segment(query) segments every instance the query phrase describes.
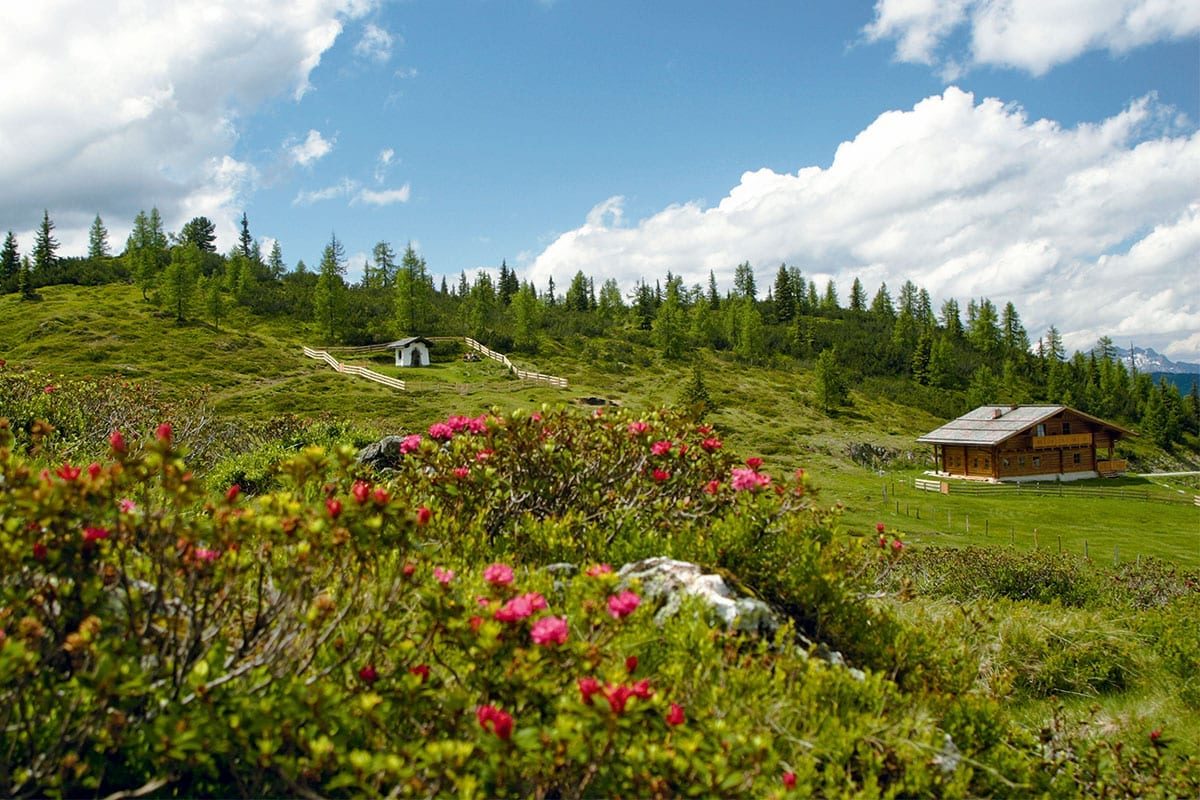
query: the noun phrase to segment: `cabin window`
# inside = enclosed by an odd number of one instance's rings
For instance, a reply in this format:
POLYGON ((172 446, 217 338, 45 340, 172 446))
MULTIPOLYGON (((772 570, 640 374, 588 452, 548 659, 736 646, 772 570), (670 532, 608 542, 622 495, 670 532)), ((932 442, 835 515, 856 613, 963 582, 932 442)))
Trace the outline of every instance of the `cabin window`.
POLYGON ((1081 453, 1075 452, 1073 455, 1073 464, 1077 465, 1081 464, 1081 453))
POLYGON ((1036 427, 1036 436, 1041 437, 1046 435, 1045 423, 1039 423, 1036 427))
POLYGON ((1041 460, 1040 456, 1032 456, 1032 466, 1036 468, 1041 466, 1041 460))
POLYGON ((1062 434, 1067 435, 1071 433, 1070 426, 1070 422, 1065 420, 1062 423, 1062 434))
POLYGON ((1010 459, 1006 457, 1002 458, 1002 466, 1007 469, 1010 465, 1010 459))
POLYGON ((1022 456, 1018 456, 1018 466, 1020 467, 1024 467, 1025 465, 1025 458, 1022 454, 1022 456))

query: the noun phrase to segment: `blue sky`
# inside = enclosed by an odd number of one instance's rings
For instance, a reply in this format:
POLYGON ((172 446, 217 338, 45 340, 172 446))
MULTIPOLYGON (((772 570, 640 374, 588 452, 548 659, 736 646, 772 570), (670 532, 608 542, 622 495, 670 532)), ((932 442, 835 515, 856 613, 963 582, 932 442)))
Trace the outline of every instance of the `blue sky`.
POLYGON ((25 85, 0 92, 0 226, 27 238, 45 206, 56 220, 66 250, 84 248, 87 223, 100 212, 120 243, 139 208, 158 205, 173 230, 200 212, 215 219, 225 249, 243 209, 256 236, 279 239, 287 262, 315 264, 332 231, 345 243, 355 275, 376 241, 415 242, 437 275, 508 263, 543 288, 550 275, 563 288, 576 269, 630 284, 672 271, 696 282, 713 270, 725 286, 737 262, 751 260, 764 286, 783 260, 847 291, 856 275, 870 288, 911 278, 940 300, 984 295, 1015 302, 1035 338, 1052 322, 1079 348, 1106 334, 1200 361, 1200 300, 1192 273, 1200 262, 1200 17, 1194 3, 1165 0, 881 0, 876 3, 709 3, 546 0, 315 0, 307 4, 180 1, 155 16, 123 4, 44 4, 18 11, 0 35, 0 50, 15 54, 25 85))

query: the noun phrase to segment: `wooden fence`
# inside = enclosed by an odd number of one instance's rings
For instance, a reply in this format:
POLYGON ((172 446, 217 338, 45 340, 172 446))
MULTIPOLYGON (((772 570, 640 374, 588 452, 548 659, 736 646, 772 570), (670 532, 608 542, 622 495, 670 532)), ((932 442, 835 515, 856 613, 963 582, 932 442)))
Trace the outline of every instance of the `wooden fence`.
POLYGON ((354 375, 400 390, 406 390, 405 382, 401 380, 375 372, 367 368, 341 363, 328 352, 323 350, 316 350, 306 347, 302 347, 305 356, 318 360, 322 360, 339 372, 354 375))
POLYGON ((472 349, 491 359, 501 363, 513 374, 519 379, 543 382, 558 388, 568 388, 568 382, 565 378, 524 370, 515 366, 507 356, 492 350, 471 338, 465 337, 465 343, 472 349))
POLYGON ((1077 486, 1061 482, 1043 483, 1039 482, 983 483, 963 481, 959 482, 942 482, 917 478, 914 482, 914 488, 923 491, 938 491, 944 494, 973 495, 995 494, 1073 497, 1093 497, 1179 504, 1194 504, 1200 507, 1200 497, 1189 498, 1185 495, 1175 497, 1142 489, 1094 486, 1077 486))

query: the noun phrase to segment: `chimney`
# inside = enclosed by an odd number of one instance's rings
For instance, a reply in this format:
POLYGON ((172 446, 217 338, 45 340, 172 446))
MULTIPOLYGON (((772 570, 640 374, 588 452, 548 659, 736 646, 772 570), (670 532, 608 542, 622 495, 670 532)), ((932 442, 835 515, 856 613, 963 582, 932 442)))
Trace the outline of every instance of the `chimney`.
POLYGON ((997 419, 1003 416, 1004 411, 1001 407, 996 407, 992 409, 992 419, 997 419))

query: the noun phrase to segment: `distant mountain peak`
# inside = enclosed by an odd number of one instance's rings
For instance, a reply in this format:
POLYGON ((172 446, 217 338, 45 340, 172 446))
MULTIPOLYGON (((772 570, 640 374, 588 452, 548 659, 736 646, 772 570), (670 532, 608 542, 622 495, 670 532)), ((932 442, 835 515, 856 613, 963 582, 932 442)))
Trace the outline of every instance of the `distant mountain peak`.
POLYGON ((1158 353, 1152 348, 1143 348, 1135 346, 1130 349, 1119 347, 1113 347, 1117 358, 1126 364, 1135 367, 1139 372, 1150 373, 1185 374, 1195 374, 1200 373, 1200 364, 1185 362, 1174 362, 1165 356, 1158 353))

